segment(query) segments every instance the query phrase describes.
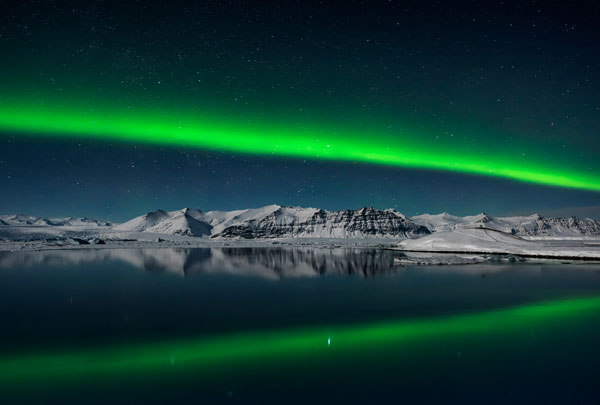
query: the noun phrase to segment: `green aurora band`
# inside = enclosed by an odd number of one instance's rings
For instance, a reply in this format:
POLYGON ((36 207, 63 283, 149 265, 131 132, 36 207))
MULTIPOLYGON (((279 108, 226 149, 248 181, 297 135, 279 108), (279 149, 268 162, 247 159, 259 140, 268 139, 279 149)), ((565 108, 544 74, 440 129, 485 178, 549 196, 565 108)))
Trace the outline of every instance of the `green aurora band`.
POLYGON ((62 384, 72 384, 80 378, 84 381, 94 381, 96 377, 143 376, 175 369, 196 371, 209 376, 216 370, 226 371, 249 365, 252 369, 258 364, 267 364, 274 361, 286 364, 300 364, 307 359, 324 359, 332 355, 347 356, 370 350, 399 350, 409 353, 427 342, 443 341, 447 339, 465 339, 469 341, 486 341, 490 336, 496 338, 510 334, 527 336, 533 328, 547 326, 566 328, 572 320, 596 321, 600 312, 600 297, 588 297, 529 304, 513 308, 450 316, 410 319, 327 328, 322 327, 234 333, 194 339, 164 341, 164 342, 81 349, 55 354, 29 354, 0 358, 0 388, 14 389, 22 384, 48 384, 53 387, 62 384))
POLYGON ((347 129, 319 124, 292 124, 282 119, 278 122, 222 116, 193 114, 179 114, 149 109, 92 108, 72 103, 49 107, 39 103, 16 103, 5 100, 0 103, 0 132, 30 136, 85 139, 178 146, 256 155, 357 162, 412 168, 450 171, 506 178, 545 185, 596 191, 600 191, 600 178, 590 168, 580 167, 567 168, 542 156, 521 158, 507 155, 507 151, 492 147, 483 152, 472 151, 463 146, 433 142, 432 133, 414 130, 396 135, 371 129, 347 129))

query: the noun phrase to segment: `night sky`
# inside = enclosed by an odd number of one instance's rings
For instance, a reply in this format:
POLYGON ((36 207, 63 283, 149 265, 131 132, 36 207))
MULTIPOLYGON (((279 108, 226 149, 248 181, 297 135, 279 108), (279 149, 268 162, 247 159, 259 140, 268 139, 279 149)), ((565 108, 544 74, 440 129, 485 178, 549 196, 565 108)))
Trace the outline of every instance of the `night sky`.
POLYGON ((592 2, 405 2, 223 2, 86 2, 82 4, 25 1, 0 3, 0 212, 50 216, 87 216, 119 221, 158 208, 170 210, 190 206, 205 210, 255 207, 274 203, 340 209, 372 205, 378 208, 395 208, 408 215, 446 211, 465 216, 483 211, 496 215, 533 213, 600 217, 600 16, 592 2))

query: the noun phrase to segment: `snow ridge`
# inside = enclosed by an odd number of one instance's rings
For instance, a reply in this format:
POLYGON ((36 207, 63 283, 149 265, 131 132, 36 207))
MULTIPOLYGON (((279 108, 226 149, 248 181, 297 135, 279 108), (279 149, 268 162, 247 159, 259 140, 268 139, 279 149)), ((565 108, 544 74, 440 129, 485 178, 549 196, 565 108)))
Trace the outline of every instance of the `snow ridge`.
POLYGON ((0 215, 0 226, 59 226, 82 227, 106 227, 114 225, 111 222, 86 218, 75 218, 71 217, 59 218, 46 218, 21 214, 16 214, 12 215, 0 215))
POLYGON ((244 239, 267 238, 302 238, 306 237, 329 238, 367 237, 386 238, 413 238, 423 236, 431 233, 426 227, 416 224, 395 210, 378 210, 372 207, 365 207, 358 210, 328 211, 314 208, 292 207, 284 207, 277 205, 271 205, 260 208, 231 211, 215 211, 203 212, 199 210, 185 209, 171 212, 155 211, 116 226, 112 229, 119 231, 146 232, 192 236, 210 236, 214 238, 233 238, 244 239))
POLYGON ((463 228, 484 227, 520 236, 543 236, 562 237, 595 236, 600 235, 600 220, 586 218, 566 217, 562 218, 550 217, 544 217, 536 213, 529 216, 497 217, 493 217, 483 213, 473 216, 458 217, 445 213, 435 215, 425 214, 409 218, 416 223, 425 226, 432 232, 448 231, 463 228))
POLYGON ((113 230, 119 231, 140 232, 188 236, 203 236, 210 235, 212 226, 205 221, 202 211, 194 209, 184 208, 185 209, 170 212, 166 212, 162 210, 153 211, 114 227, 113 230))

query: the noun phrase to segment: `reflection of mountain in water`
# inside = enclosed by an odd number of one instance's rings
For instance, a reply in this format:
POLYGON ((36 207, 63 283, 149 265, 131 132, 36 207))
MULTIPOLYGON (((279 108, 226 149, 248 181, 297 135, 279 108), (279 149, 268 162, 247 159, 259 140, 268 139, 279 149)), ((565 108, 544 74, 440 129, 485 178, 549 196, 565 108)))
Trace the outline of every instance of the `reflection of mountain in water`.
POLYGON ((204 273, 209 274, 228 274, 250 276, 258 276, 272 279, 290 277, 307 277, 328 274, 340 274, 370 276, 394 272, 394 252, 374 249, 318 248, 293 247, 295 248, 174 248, 148 249, 95 249, 49 250, 33 252, 0 252, 0 268, 20 268, 18 267, 81 265, 104 261, 122 261, 151 272, 170 272, 185 275, 204 273))

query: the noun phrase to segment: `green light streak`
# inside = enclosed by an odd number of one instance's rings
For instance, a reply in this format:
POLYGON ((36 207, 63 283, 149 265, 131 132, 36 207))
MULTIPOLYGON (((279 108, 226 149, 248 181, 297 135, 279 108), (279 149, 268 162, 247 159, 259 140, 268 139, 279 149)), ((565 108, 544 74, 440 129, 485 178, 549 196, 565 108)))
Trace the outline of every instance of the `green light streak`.
POLYGON ((600 297, 592 297, 532 304, 514 308, 455 316, 420 319, 403 319, 397 321, 330 328, 296 329, 250 332, 181 341, 171 341, 149 344, 79 350, 57 354, 41 354, 0 359, 0 386, 10 387, 14 384, 59 383, 71 384, 77 378, 94 378, 102 376, 118 377, 160 372, 170 368, 205 370, 210 374, 216 365, 221 368, 238 367, 248 364, 254 365, 274 360, 292 364, 311 357, 319 358, 336 352, 351 354, 359 351, 382 347, 392 347, 410 352, 415 346, 427 341, 434 341, 452 338, 484 339, 488 336, 497 337, 504 333, 526 334, 535 325, 559 325, 585 315, 597 317, 600 312, 600 297))
POLYGON ((600 177, 585 168, 569 169, 554 165, 546 159, 509 155, 506 148, 502 150, 488 147, 484 152, 449 143, 435 143, 433 135, 416 132, 396 135, 371 129, 360 132, 355 129, 344 129, 314 125, 265 122, 228 117, 201 116, 197 114, 178 115, 149 109, 142 111, 105 108, 101 109, 61 105, 49 107, 33 103, 10 103, 5 100, 0 105, 0 131, 33 136, 101 140, 191 147, 248 154, 367 163, 413 168, 449 171, 506 178, 545 185, 600 191, 600 177))

